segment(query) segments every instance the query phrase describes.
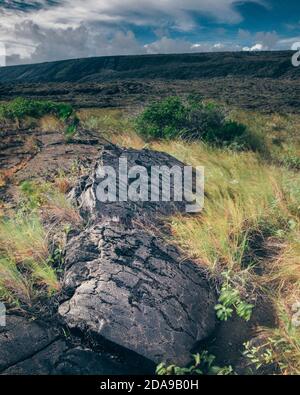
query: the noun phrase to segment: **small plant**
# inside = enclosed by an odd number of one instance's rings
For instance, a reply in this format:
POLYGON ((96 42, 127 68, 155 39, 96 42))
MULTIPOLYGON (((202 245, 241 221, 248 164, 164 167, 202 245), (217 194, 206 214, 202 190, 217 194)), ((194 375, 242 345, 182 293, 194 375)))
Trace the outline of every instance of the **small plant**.
POLYGON ((65 129, 65 133, 64 134, 67 142, 73 141, 72 140, 75 135, 77 131, 77 126, 74 124, 72 124, 66 127, 68 128, 65 129))
POLYGON ((245 344, 244 342, 245 351, 244 349, 243 355, 249 360, 251 364, 255 366, 256 370, 260 369, 262 366, 267 365, 274 363, 274 355, 272 349, 267 347, 267 344, 263 344, 258 346, 251 345, 251 342, 246 342, 245 344))
POLYGON ((215 307, 216 312, 218 319, 222 321, 226 321, 231 318, 234 311, 235 310, 238 316, 246 321, 250 321, 254 305, 253 305, 246 302, 241 299, 240 292, 236 289, 230 284, 230 276, 229 272, 223 272, 223 277, 225 278, 225 282, 223 283, 218 301, 219 302, 215 307))
POLYGON ((206 350, 200 354, 193 354, 194 363, 189 367, 184 368, 173 365, 168 366, 164 363, 159 364, 156 369, 156 374, 159 375, 220 375, 229 375, 234 374, 233 370, 231 366, 221 368, 215 365, 214 366, 215 358, 212 354, 211 356, 206 350))

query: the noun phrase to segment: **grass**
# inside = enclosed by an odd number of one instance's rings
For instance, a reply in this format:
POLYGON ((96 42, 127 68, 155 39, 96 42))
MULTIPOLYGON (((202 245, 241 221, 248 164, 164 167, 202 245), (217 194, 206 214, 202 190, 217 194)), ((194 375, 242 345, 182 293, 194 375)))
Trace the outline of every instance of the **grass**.
POLYGON ((262 329, 260 333, 264 340, 268 340, 265 343, 265 348, 267 348, 272 356, 272 360, 278 364, 283 375, 299 375, 300 369, 300 338, 299 329, 292 325, 286 306, 285 306, 280 303, 277 305, 278 311, 279 323, 278 327, 274 329, 266 328, 262 329))
POLYGON ((98 132, 102 136, 117 145, 127 147, 138 149, 142 149, 146 144, 144 140, 135 132, 133 122, 133 117, 121 110, 117 109, 82 109, 77 112, 77 115, 80 120, 81 124, 84 128, 98 132))
POLYGON ((200 216, 186 217, 179 216, 173 219, 173 225, 174 235, 182 245, 186 246, 193 256, 200 256, 202 261, 213 269, 221 265, 225 266, 231 270, 240 270, 247 249, 249 237, 257 232, 274 233, 277 228, 288 227, 288 222, 295 219, 294 214, 289 211, 287 199, 283 185, 287 171, 262 163, 257 155, 247 152, 236 152, 212 148, 200 143, 186 143, 179 141, 171 144, 161 142, 151 145, 156 149, 168 152, 184 162, 194 165, 200 164, 206 167, 206 182, 205 187, 206 199, 204 211, 200 216))
POLYGON ((50 254, 46 232, 39 218, 35 215, 31 213, 30 217, 24 215, 20 215, 9 219, 2 220, 0 224, 0 242, 1 246, 0 253, 0 293, 1 299, 13 304, 28 303, 43 289, 49 294, 51 294, 59 289, 59 284, 54 270, 48 262, 50 254))
POLYGON ((19 186, 19 201, 18 210, 9 217, 5 216, 0 223, 0 299, 16 306, 33 304, 40 296, 50 296, 61 288, 56 271, 53 266, 53 255, 57 249, 63 250, 65 231, 70 226, 80 226, 81 222, 80 215, 64 194, 70 187, 65 177, 61 175, 56 184, 25 181, 19 186), (56 245, 52 244, 55 235, 56 245))
POLYGON ((41 182, 27 181, 23 182, 20 187, 21 194, 20 199, 21 204, 26 211, 31 209, 36 210, 38 209, 41 217, 49 223, 58 225, 69 224, 76 226, 80 225, 81 219, 77 210, 66 196, 66 194, 71 188, 71 180, 62 173, 55 181, 54 183, 47 182, 39 183, 41 182))
POLYGON ((7 124, 14 122, 17 128, 23 127, 24 128, 40 128, 44 131, 62 131, 67 141, 71 141, 77 131, 78 119, 73 108, 70 104, 39 100, 33 100, 20 97, 8 102, 0 103, 0 122, 7 124))
MULTIPOLYGON (((157 140, 148 143, 134 131, 133 117, 124 111, 115 109, 84 109, 76 112, 82 126, 95 131, 105 138, 121 146, 141 149, 145 147, 166 152, 188 164, 205 166, 206 177, 205 190, 206 195, 204 211, 199 215, 178 215, 171 218, 172 241, 180 246, 184 254, 207 266, 212 274, 218 276, 222 273, 231 273, 230 285, 238 289, 241 300, 248 291, 249 284, 254 292, 264 289, 277 312, 278 325, 275 329, 257 328, 272 356, 272 360, 277 364, 283 374, 300 374, 299 357, 300 329, 292 325, 292 306, 300 300, 300 180, 298 163, 300 154, 300 115, 265 115, 237 110, 231 112, 230 116, 233 121, 246 125, 254 151, 243 151, 236 147, 220 148, 199 142, 157 140), (256 271, 257 267, 262 270, 259 276, 256 271), (266 254, 258 255, 260 250, 266 254)), ((59 223, 80 226, 80 217, 65 196, 71 186, 69 178, 62 174, 56 181, 55 185, 47 183, 40 185, 28 182, 21 186, 21 201, 26 215, 1 221, 0 234, 1 252, 0 257, 0 297, 10 300, 30 300, 43 289, 50 293, 58 288, 56 275, 49 260, 48 236, 40 218, 56 227, 59 223)))
POLYGON ((206 182, 205 186, 206 198, 204 209, 201 215, 191 217, 179 215, 173 218, 171 223, 174 241, 179 244, 187 255, 208 266, 212 273, 218 274, 223 270, 230 270, 245 277, 245 281, 258 289, 264 287, 276 306, 280 304, 285 306, 284 310, 278 310, 279 327, 272 331, 265 328, 264 332, 267 336, 269 347, 272 347, 275 360, 283 373, 300 373, 298 360, 299 354, 300 328, 291 328, 291 306, 300 299, 300 231, 300 175, 287 169, 262 160, 258 154, 246 152, 237 152, 213 148, 202 144, 191 144, 178 141, 171 144, 160 142, 154 143, 151 147, 171 154, 187 163, 204 165, 206 170, 206 182), (255 251, 264 247, 261 243, 267 243, 271 240, 277 242, 278 252, 275 259, 272 255, 263 258, 257 257, 255 251), (262 267, 264 274, 256 277, 254 270, 257 264, 262 267))
POLYGON ((185 216, 179 215, 172 218, 171 225, 174 242, 180 246, 185 254, 197 260, 209 268, 212 274, 218 275, 224 271, 232 273, 233 283, 243 294, 241 287, 251 284, 251 288, 259 292, 262 288, 274 302, 278 318, 278 327, 274 329, 257 329, 272 352, 273 358, 283 374, 300 374, 299 355, 300 329, 292 326, 292 305, 300 299, 300 177, 297 165, 299 159, 300 139, 299 129, 300 117, 296 115, 281 116, 276 114, 266 115, 236 110, 231 113, 231 119, 247 126, 252 147, 258 147, 254 151, 241 151, 235 147, 218 148, 199 142, 185 142, 179 139, 170 141, 156 140, 147 145, 133 130, 130 118, 119 110, 103 110, 90 113, 84 109, 86 127, 92 127, 114 142, 127 147, 141 148, 145 147, 166 152, 188 164, 205 166, 206 176, 205 190, 206 194, 205 206, 201 215, 185 216), (258 265, 262 270, 262 275, 257 275, 255 269, 258 265), (256 252, 264 248, 266 254, 262 257, 256 252))

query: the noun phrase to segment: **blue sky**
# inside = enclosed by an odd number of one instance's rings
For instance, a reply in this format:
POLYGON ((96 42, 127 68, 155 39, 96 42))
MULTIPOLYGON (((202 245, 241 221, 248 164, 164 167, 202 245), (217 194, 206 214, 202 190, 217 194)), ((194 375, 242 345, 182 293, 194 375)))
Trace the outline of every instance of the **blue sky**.
POLYGON ((245 1, 223 0, 48 0, 22 1, 4 0, 0 2, 0 41, 5 45, 8 64, 30 63, 71 58, 110 55, 226 51, 291 49, 292 44, 300 41, 300 0, 259 0, 245 1))

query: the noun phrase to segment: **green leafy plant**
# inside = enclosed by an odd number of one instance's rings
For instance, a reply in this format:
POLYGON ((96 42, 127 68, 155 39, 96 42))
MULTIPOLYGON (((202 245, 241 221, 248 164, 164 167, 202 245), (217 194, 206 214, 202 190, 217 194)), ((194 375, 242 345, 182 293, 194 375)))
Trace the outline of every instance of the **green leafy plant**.
POLYGON ((57 103, 49 101, 33 100, 28 99, 24 98, 16 98, 10 102, 6 103, 0 105, 0 119, 20 120, 27 116, 39 118, 46 114, 53 114, 57 116, 61 119, 65 121, 74 113, 74 111, 71 105, 64 103, 57 103))
POLYGON ((169 97, 161 101, 154 103, 145 109, 143 113, 138 116, 136 120, 136 130, 148 140, 155 139, 168 139, 180 137, 187 140, 201 140, 212 143, 222 145, 232 143, 243 136, 247 128, 243 125, 228 119, 225 109, 221 106, 213 102, 196 101, 198 99, 190 98, 185 102, 178 97, 169 97))
POLYGON ((222 321, 226 321, 233 316, 234 309, 238 316, 246 321, 250 320, 254 306, 242 300, 239 290, 234 288, 230 283, 230 274, 231 273, 227 272, 222 273, 225 280, 222 286, 220 294, 218 301, 219 302, 215 307, 216 312, 218 319, 222 321))
POLYGON ((179 97, 169 97, 161 101, 154 103, 147 107, 144 111, 136 120, 136 128, 140 134, 149 139, 162 138, 171 138, 179 135, 183 130, 186 125, 187 115, 187 110, 179 97))
POLYGON ((215 360, 215 356, 212 355, 205 351, 204 352, 195 354, 193 356, 194 361, 192 365, 188 367, 179 367, 175 365, 170 365, 168 366, 164 363, 159 364, 156 369, 156 374, 159 375, 209 375, 227 375, 234 374, 232 367, 228 366, 221 368, 214 364, 215 360))
POLYGON ((260 369, 262 366, 267 365, 274 363, 274 355, 272 349, 267 347, 267 344, 263 344, 258 346, 251 345, 251 342, 246 342, 245 344, 244 342, 245 351, 244 349, 243 355, 249 360, 251 364, 255 366, 256 370, 260 369))

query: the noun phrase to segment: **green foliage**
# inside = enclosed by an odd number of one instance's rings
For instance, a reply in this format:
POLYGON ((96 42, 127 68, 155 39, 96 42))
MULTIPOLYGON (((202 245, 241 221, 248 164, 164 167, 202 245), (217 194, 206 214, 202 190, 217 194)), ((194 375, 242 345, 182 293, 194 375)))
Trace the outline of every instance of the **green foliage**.
POLYGON ((240 292, 236 289, 230 284, 230 272, 224 272, 223 277, 225 278, 225 282, 223 283, 218 301, 219 302, 215 307, 216 312, 218 319, 222 321, 226 321, 231 318, 235 308, 235 310, 238 316, 246 321, 250 321, 254 305, 249 304, 241 299, 240 292))
POLYGON ((250 341, 246 343, 244 343, 245 351, 244 349, 243 355, 249 360, 251 364, 255 366, 256 370, 260 369, 263 366, 267 366, 273 363, 274 363, 275 358, 272 349, 267 347, 266 344, 264 344, 257 346, 251 345, 250 341))
POLYGON ((67 141, 71 141, 75 134, 76 134, 77 130, 77 126, 74 124, 72 124, 68 126, 67 127, 65 131, 65 136, 67 141))
POLYGON ((187 109, 184 105, 179 97, 169 97, 161 101, 152 104, 136 119, 136 127, 139 133, 149 139, 164 138, 170 138, 179 136, 183 131, 187 122, 187 109))
POLYGON ((168 366, 164 363, 159 364, 156 369, 156 374, 159 375, 227 375, 234 374, 233 370, 231 366, 221 368, 215 365, 214 366, 215 358, 212 354, 211 356, 206 350, 204 352, 193 355, 194 362, 191 366, 182 368, 175 365, 170 365, 168 366))
POLYGON ((16 98, 10 102, 6 103, 0 105, 0 119, 5 120, 22 120, 27 116, 35 118, 40 118, 47 114, 53 114, 57 116, 61 120, 65 121, 74 113, 72 106, 68 104, 62 103, 57 103, 49 101, 32 100, 24 98, 16 98))
POLYGON ((178 97, 169 97, 161 101, 154 103, 145 109, 143 113, 138 116, 136 120, 136 130, 148 140, 155 139, 168 139, 180 137, 187 140, 201 140, 220 145, 228 145, 242 138, 246 133, 246 127, 243 125, 228 119, 224 108, 212 102, 205 103, 194 98, 189 98, 188 102, 184 102, 178 97))

